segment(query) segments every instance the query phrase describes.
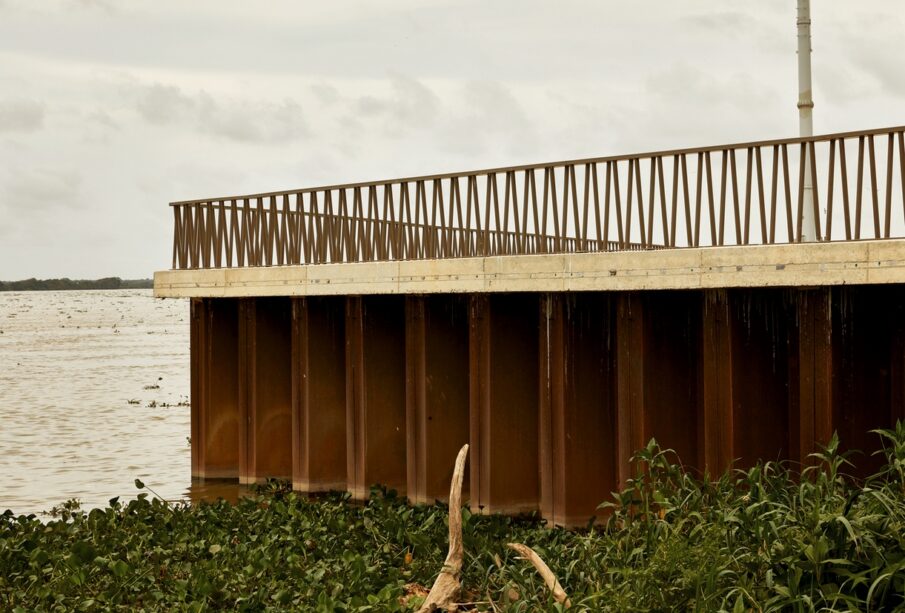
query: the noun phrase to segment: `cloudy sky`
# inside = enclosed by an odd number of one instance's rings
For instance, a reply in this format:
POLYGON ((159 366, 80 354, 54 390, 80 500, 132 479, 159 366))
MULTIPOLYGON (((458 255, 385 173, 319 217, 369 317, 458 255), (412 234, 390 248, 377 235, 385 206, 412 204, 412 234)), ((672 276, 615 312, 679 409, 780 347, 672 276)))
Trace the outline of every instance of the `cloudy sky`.
MULTIPOLYGON (((0 280, 40 277, 146 277, 170 265, 172 221, 168 201, 504 165, 797 135, 795 0, 652 0, 647 2, 546 0, 332 0, 328 2, 208 0, 0 0, 0 280)), ((815 131, 821 133, 905 124, 905 8, 900 0, 813 0, 815 131)))

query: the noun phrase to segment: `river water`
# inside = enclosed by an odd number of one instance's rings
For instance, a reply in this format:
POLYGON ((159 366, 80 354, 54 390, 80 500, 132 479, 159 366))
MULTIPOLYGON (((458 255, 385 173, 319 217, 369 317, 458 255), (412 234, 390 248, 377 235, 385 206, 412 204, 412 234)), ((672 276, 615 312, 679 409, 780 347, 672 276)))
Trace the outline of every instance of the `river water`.
POLYGON ((8 508, 18 513, 40 513, 70 498, 80 499, 83 509, 105 505, 113 496, 133 497, 138 493, 133 482, 138 477, 167 500, 186 497, 190 488, 189 335, 189 306, 187 300, 154 300, 151 290, 117 290, 113 291, 0 292, 0 512, 8 508))

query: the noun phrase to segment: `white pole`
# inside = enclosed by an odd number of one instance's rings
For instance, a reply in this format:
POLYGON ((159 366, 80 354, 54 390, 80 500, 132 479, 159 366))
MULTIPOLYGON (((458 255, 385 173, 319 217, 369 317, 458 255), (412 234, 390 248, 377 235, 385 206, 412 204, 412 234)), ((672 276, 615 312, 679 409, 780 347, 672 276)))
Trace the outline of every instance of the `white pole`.
MULTIPOLYGON (((811 66, 810 0, 798 0, 797 5, 798 52, 798 68, 799 96, 798 100, 800 137, 808 137, 813 135, 813 124, 812 111, 814 104, 812 99, 811 66)), ((803 195, 803 209, 801 233, 803 242, 817 241, 814 213, 813 187, 811 175, 811 165, 813 161, 808 157, 806 162, 803 195)))

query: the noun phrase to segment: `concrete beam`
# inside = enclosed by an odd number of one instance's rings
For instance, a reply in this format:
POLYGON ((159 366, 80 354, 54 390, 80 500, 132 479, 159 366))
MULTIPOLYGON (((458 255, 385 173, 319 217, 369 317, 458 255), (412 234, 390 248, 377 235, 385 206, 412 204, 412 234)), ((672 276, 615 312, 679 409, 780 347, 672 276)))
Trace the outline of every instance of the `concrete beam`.
POLYGON ((793 287, 905 283, 905 239, 733 247, 686 248, 655 251, 507 256, 438 260, 380 262, 273 267, 160 271, 155 274, 155 296, 164 298, 402 294, 521 292, 622 291, 668 289, 697 289, 743 287, 793 287))

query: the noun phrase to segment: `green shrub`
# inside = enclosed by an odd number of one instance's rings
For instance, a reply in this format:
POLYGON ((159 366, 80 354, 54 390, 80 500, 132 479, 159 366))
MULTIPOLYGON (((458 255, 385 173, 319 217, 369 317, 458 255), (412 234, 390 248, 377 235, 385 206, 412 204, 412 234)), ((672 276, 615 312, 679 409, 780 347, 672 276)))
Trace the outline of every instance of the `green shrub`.
MULTIPOLYGON (((463 573, 464 598, 479 608, 510 611, 557 610, 534 570, 506 548, 506 542, 524 542, 535 549, 559 577, 576 609, 615 611, 882 611, 905 609, 905 428, 900 422, 894 430, 880 431, 886 461, 881 471, 861 483, 843 475, 847 461, 834 439, 801 476, 775 462, 725 474, 715 481, 695 478, 683 470, 671 452, 652 442, 635 456, 636 474, 606 507, 610 513, 605 524, 578 531, 545 528, 537 518, 464 515, 465 566, 463 573)), ((414 585, 429 586, 440 569, 448 547, 445 507, 409 506, 392 492, 375 488, 367 505, 352 504, 341 494, 309 499, 274 481, 233 506, 225 502, 171 505, 144 493, 125 505, 114 498, 107 508, 82 512, 75 503, 61 505, 59 518, 44 522, 34 516, 0 515, 0 609, 28 611, 117 610, 238 610, 397 611, 417 607, 419 598, 405 598, 414 585)))

